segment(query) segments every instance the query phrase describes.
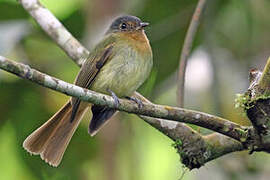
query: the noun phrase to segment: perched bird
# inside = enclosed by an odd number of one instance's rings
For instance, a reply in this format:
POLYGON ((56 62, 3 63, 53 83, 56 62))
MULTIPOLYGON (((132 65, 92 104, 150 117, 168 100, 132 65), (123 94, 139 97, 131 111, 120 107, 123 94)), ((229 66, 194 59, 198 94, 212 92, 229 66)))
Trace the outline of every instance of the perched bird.
MULTIPOLYGON (((98 92, 112 95, 115 101, 116 105, 119 103, 118 98, 129 97, 139 88, 149 75, 153 64, 152 57, 152 50, 144 30, 148 23, 143 22, 138 18, 134 16, 121 16, 114 20, 102 41, 96 45, 82 66, 75 80, 76 85, 98 92)), ((98 131, 116 111, 105 106, 98 106, 85 102, 73 97, 56 113, 46 122, 40 127, 27 137, 22 146, 32 154, 40 154, 41 158, 51 165, 55 167, 59 165, 66 149, 85 112, 91 107, 92 113, 92 119, 90 123, 88 132, 91 136, 95 135, 98 131)), ((137 99, 131 99, 136 101, 139 103, 137 99)))

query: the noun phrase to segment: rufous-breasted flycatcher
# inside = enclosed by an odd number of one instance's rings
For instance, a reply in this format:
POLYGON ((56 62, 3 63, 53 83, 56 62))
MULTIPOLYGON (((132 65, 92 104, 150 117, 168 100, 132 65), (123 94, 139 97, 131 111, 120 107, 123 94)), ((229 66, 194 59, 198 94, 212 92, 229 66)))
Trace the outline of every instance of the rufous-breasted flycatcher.
MULTIPOLYGON (((148 23, 143 22, 138 18, 134 16, 122 16, 114 20, 104 38, 95 47, 91 52, 89 56, 82 66, 75 80, 76 85, 98 92, 113 95, 116 104, 118 101, 117 97, 121 98, 125 97, 129 97, 139 88, 149 75, 153 64, 152 57, 152 50, 144 30, 148 23)), ((99 106, 85 102, 73 97, 56 113, 46 122, 40 127, 27 137, 22 146, 32 154, 39 154, 43 160, 53 166, 58 166, 69 143, 83 116, 90 107, 92 111, 92 119, 90 123, 88 132, 91 136, 95 135, 98 131, 116 111, 105 106, 99 106)))

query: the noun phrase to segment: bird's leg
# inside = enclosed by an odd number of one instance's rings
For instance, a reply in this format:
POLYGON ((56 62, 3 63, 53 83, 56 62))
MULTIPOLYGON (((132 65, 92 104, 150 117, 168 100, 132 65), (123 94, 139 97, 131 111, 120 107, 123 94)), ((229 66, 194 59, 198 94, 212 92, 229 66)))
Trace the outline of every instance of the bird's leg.
POLYGON ((119 103, 119 98, 117 96, 112 90, 108 89, 107 90, 111 95, 113 97, 114 101, 116 107, 119 107, 120 101, 119 103))
POLYGON ((133 97, 126 96, 125 98, 134 102, 137 103, 139 108, 141 109, 143 106, 143 104, 141 100, 137 98, 133 97))

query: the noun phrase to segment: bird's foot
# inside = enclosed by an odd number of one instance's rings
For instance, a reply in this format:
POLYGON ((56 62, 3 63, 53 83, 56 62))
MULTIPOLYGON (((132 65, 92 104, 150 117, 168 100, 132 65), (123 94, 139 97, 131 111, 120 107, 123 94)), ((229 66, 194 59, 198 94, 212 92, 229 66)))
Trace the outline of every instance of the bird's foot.
POLYGON ((115 103, 116 108, 118 108, 120 104, 119 99, 115 93, 111 90, 109 89, 106 90, 110 93, 114 100, 114 105, 115 103))
POLYGON ((138 104, 139 109, 141 109, 143 106, 143 104, 141 100, 137 98, 133 97, 130 97, 126 96, 125 98, 134 102, 138 104))

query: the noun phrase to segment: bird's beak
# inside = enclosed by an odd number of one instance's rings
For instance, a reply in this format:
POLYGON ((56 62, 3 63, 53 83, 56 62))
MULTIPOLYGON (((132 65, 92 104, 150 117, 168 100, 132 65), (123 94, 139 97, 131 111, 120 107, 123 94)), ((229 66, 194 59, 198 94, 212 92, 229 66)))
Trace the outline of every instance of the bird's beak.
POLYGON ((149 25, 149 23, 147 22, 142 22, 141 21, 140 26, 143 28, 149 25))

